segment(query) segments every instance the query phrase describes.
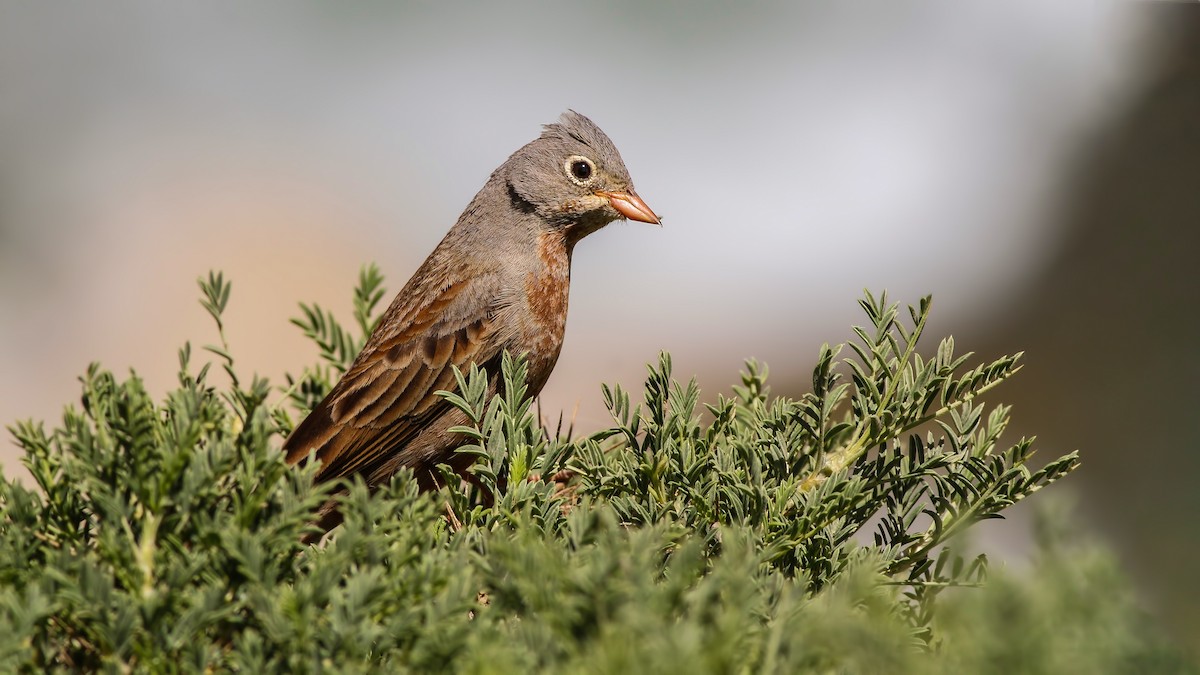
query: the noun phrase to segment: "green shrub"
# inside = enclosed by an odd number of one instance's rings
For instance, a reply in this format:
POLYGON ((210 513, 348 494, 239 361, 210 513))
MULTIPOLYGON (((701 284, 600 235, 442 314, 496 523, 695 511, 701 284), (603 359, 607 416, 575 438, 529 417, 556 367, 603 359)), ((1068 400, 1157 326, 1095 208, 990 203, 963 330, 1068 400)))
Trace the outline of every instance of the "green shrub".
POLYGON ((1001 445, 1009 408, 985 409, 975 398, 1019 370, 1017 355, 967 369, 948 338, 926 359, 915 349, 929 314, 928 298, 907 313, 869 294, 861 303, 870 321, 847 346, 821 347, 811 392, 797 399, 769 395, 765 368, 752 362, 730 395, 701 406, 696 384, 674 381, 668 355, 649 370, 642 404, 619 388, 604 388, 614 427, 579 439, 546 432, 526 398, 522 360, 504 359, 504 394, 487 401, 483 372, 460 373, 458 393, 446 395, 472 419, 460 450, 477 456, 475 484, 421 495, 406 473, 372 494, 360 483, 312 486, 313 470, 286 467, 277 445, 297 417, 321 398, 373 328, 383 280, 373 267, 364 270, 355 297, 355 334, 315 305, 295 321, 317 343, 322 360, 289 381, 280 397, 258 376, 244 384, 224 337, 222 318, 230 287, 219 274, 202 281, 203 304, 216 321, 222 344, 210 347, 232 383, 214 386, 207 365, 193 369, 189 345, 180 350, 179 387, 156 403, 135 374, 123 381, 94 365, 83 378, 81 408, 69 407, 57 429, 25 421, 11 428, 38 490, 0 477, 0 670, 5 672, 76 671, 757 673, 762 672, 1182 672, 1188 667, 1152 633, 1109 557, 1072 539, 1069 526, 1044 527, 1041 552, 1029 576, 988 576, 984 557, 960 557, 950 540, 1077 468, 1073 453, 1031 469, 1032 439, 1001 445), (320 547, 300 544, 314 511, 341 486, 345 523, 320 547))

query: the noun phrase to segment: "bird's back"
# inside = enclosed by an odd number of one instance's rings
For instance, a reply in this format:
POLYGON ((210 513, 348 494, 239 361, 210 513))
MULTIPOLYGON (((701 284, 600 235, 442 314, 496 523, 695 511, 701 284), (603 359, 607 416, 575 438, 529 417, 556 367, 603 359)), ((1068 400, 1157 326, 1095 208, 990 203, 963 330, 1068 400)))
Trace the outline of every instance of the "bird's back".
POLYGON ((431 472, 438 463, 448 461, 460 440, 446 430, 467 421, 436 391, 457 389, 454 368, 464 372, 476 364, 489 372, 489 393, 497 392, 501 357, 506 350, 528 358, 528 396, 536 395, 548 378, 560 352, 565 325, 569 279, 569 255, 562 240, 538 240, 538 262, 526 268, 464 266, 455 252, 455 242, 449 234, 401 291, 350 368, 320 404, 296 428, 283 445, 289 463, 301 463, 312 453, 321 464, 318 481, 359 474, 370 484, 380 483, 402 466, 431 472))

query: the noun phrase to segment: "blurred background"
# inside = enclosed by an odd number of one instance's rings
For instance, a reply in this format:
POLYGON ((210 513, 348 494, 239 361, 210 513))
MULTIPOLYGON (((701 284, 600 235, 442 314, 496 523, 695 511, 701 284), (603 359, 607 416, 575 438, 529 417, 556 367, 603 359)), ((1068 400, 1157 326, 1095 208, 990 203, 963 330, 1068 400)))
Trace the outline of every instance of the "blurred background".
MULTIPOLYGON (((846 340, 864 286, 907 302, 935 295, 931 339, 950 333, 983 359, 1025 349, 1029 365, 995 397, 1014 404, 1016 432, 1037 435, 1046 455, 1080 449, 1084 467, 1066 482, 1078 493, 1088 526, 1111 541, 1144 590, 1146 603, 1186 643, 1200 638, 1200 592, 1193 572, 1200 557, 1200 389, 1200 272, 1200 4, 1060 0, 1055 3, 683 3, 382 3, 0 3, 0 420, 57 419, 63 405, 77 400, 77 378, 92 360, 121 373, 133 368, 160 394, 173 385, 178 346, 217 340, 197 298, 196 277, 218 268, 235 282, 226 330, 240 367, 278 379, 316 359, 315 350, 289 321, 300 301, 316 301, 347 316, 358 267, 376 260, 396 291, 445 232, 494 167, 568 107, 590 116, 616 141, 644 199, 665 218, 665 228, 618 223, 584 241, 576 250, 570 319, 563 355, 541 401, 549 416, 564 409, 584 432, 606 424, 599 383, 639 388, 645 364, 670 349, 680 376, 696 375, 709 396, 728 389, 748 356, 768 362, 777 393, 802 393, 820 343, 846 340)), ((980 528, 984 546, 1019 565, 1026 540, 1019 517, 980 528)), ((4 472, 22 475, 15 447, 0 441, 4 472)))

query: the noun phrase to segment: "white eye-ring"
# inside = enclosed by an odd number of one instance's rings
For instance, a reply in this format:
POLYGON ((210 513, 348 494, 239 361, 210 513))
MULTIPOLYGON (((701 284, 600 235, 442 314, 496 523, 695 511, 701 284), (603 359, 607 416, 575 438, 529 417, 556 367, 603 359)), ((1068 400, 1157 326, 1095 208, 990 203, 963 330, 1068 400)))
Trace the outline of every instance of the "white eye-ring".
POLYGON ((578 185, 583 186, 589 183, 595 174, 595 165, 591 160, 583 156, 573 155, 566 159, 564 165, 565 172, 570 180, 578 185))

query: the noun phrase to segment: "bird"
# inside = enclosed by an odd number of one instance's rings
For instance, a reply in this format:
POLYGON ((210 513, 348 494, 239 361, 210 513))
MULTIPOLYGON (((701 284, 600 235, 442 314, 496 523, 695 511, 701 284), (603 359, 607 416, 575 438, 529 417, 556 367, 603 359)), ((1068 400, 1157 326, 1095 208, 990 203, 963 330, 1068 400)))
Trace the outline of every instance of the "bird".
MULTIPOLYGON (((526 358, 528 396, 537 396, 549 378, 562 348, 567 313, 571 262, 574 247, 581 239, 619 218, 662 226, 660 217, 638 196, 623 160, 610 138, 586 116, 569 109, 554 123, 544 125, 540 136, 518 149, 494 170, 451 228, 399 292, 350 366, 319 404, 295 428, 282 445, 289 465, 304 465, 312 458, 319 462, 315 483, 358 476, 372 489, 387 483, 400 468, 410 468, 423 491, 440 486, 439 464, 447 464, 465 476, 472 457, 455 451, 463 439, 450 429, 469 423, 465 414, 436 392, 457 390, 454 368, 464 373, 474 364, 488 373, 488 396, 501 392, 500 363, 505 352, 526 358)), ((315 524, 325 533, 342 521, 332 500, 323 507, 315 524)))

